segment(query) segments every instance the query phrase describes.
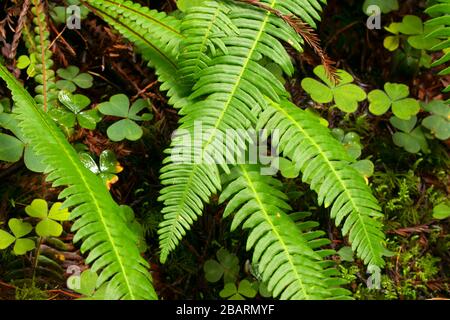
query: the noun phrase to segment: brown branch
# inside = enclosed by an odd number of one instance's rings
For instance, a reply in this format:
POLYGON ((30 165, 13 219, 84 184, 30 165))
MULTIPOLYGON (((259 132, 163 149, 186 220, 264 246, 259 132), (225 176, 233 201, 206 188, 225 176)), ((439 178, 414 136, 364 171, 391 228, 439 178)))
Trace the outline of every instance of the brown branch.
POLYGON ((283 20, 297 32, 314 51, 320 58, 322 63, 325 68, 326 73, 329 79, 335 83, 338 81, 338 76, 336 72, 335 62, 325 53, 321 46, 319 37, 313 28, 299 18, 293 15, 288 15, 284 14, 278 10, 271 7, 266 4, 262 3, 258 0, 235 0, 237 1, 252 5, 256 7, 269 12, 275 15, 283 20))

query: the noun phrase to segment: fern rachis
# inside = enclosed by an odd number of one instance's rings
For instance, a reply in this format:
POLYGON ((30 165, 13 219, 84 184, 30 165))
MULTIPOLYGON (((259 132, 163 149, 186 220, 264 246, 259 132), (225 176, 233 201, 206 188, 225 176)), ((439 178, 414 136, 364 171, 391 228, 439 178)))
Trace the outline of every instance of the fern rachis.
MULTIPOLYGON (((223 37, 222 41, 226 48, 226 53, 219 54, 211 59, 205 69, 197 73, 198 79, 189 98, 189 102, 179 111, 182 116, 180 128, 191 132, 196 122, 202 122, 206 134, 202 138, 198 152, 201 160, 211 158, 208 150, 225 150, 229 149, 240 150, 237 145, 223 146, 218 137, 228 129, 245 130, 254 125, 256 118, 252 114, 260 111, 265 103, 264 94, 276 100, 287 94, 282 85, 273 75, 258 64, 260 57, 265 55, 277 63, 288 75, 294 71, 289 56, 278 40, 289 40, 299 49, 301 39, 287 25, 279 24, 279 18, 268 12, 261 12, 241 6, 232 6, 228 16, 240 31, 238 35, 230 35, 223 37), (235 121, 229 121, 232 116, 235 121)), ((218 166, 201 164, 179 164, 171 163, 163 169, 162 183, 168 186, 163 189, 160 199, 165 201, 165 221, 161 224, 160 239, 162 253, 160 261, 165 261, 167 254, 180 239, 186 226, 183 222, 196 220, 192 214, 201 215, 204 201, 219 190, 215 182, 219 180, 218 166), (184 179, 174 179, 165 172, 169 170, 180 174, 184 179), (191 182, 199 180, 200 185, 192 187, 191 182), (170 192, 177 189, 177 193, 170 192), (170 233, 176 229, 177 233, 170 233)), ((217 163, 224 163, 223 153, 215 159, 217 163)), ((183 148, 174 141, 171 148, 183 148)), ((270 5, 275 8, 278 1, 272 0, 270 5)), ((222 165, 223 171, 228 172, 228 166, 222 165)), ((204 23, 201 18, 198 23, 204 23)))
POLYGON ((121 209, 114 201, 100 178, 88 170, 81 162, 76 152, 48 115, 38 108, 35 102, 12 75, 0 64, 0 77, 4 79, 11 90, 16 107, 14 109, 24 136, 29 140, 35 152, 42 157, 43 161, 47 166, 46 172, 48 180, 53 181, 54 186, 69 186, 58 196, 65 199, 63 206, 68 207, 74 207, 71 214, 71 218, 76 220, 73 228, 76 232, 74 241, 82 240, 81 252, 90 251, 86 262, 91 263, 93 271, 100 271, 100 275, 97 285, 109 282, 109 299, 157 299, 151 283, 151 277, 147 270, 148 265, 137 250, 135 238, 122 217, 121 209))

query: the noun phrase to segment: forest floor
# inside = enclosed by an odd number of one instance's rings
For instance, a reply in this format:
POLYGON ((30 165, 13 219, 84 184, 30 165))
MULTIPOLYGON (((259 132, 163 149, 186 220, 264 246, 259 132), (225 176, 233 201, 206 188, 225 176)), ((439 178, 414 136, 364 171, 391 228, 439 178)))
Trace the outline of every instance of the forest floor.
MULTIPOLYGON (((203 265, 222 246, 239 256, 241 266, 251 257, 240 240, 245 231, 229 232, 229 222, 221 222, 222 208, 213 202, 165 266, 158 263, 157 227, 161 217, 161 204, 156 201, 161 186, 158 177, 164 150, 169 143, 172 130, 176 128, 178 117, 175 111, 168 106, 166 97, 159 89, 155 74, 134 51, 133 47, 95 16, 89 15, 83 22, 81 30, 75 32, 63 31, 57 25, 51 25, 53 39, 57 38, 52 48, 57 67, 77 66, 94 77, 94 86, 82 92, 98 103, 115 94, 124 93, 130 97, 151 99, 154 110, 154 125, 144 131, 144 138, 136 142, 111 143, 102 127, 94 131, 79 129, 72 137, 72 142, 85 144, 89 152, 98 155, 105 149, 113 150, 124 170, 119 174, 119 180, 111 186, 111 192, 118 203, 130 205, 145 228, 148 249, 145 257, 150 263, 156 289, 163 299, 179 299, 218 298, 218 286, 207 282, 203 274, 203 265)), ((433 198, 450 194, 449 140, 438 146, 428 156, 408 154, 392 144, 390 130, 378 117, 362 117, 368 106, 364 105, 357 113, 345 118, 340 111, 321 110, 321 114, 332 126, 359 133, 363 146, 363 157, 371 155, 375 165, 375 173, 370 179, 371 186, 385 213, 385 230, 388 240, 388 247, 394 254, 388 261, 382 277, 382 290, 369 290, 366 285, 367 277, 363 263, 346 261, 336 256, 341 274, 350 281, 349 287, 358 299, 416 299, 449 298, 450 251, 449 220, 437 220, 432 218, 433 198)), ((345 69, 355 77, 357 84, 368 90, 380 87, 387 81, 407 83, 412 89, 411 95, 423 101, 443 98, 441 91, 450 79, 436 77, 436 69, 420 70, 400 64, 383 46, 385 30, 370 30, 361 27, 366 18, 358 1, 329 0, 319 32, 324 48, 341 69, 345 69)), ((15 256, 0 252, 0 299, 73 299, 80 296, 66 288, 65 282, 70 273, 70 266, 85 268, 84 259, 77 246, 71 244, 70 224, 66 222, 62 239, 63 244, 45 243, 48 256, 60 266, 44 265, 38 276, 38 289, 30 289, 23 279, 29 276, 32 262, 28 256, 19 261, 15 256)), ((60 190, 51 187, 42 175, 29 172, 22 161, 14 164, 0 163, 0 222, 21 212, 36 197, 56 202, 60 190)), ((299 85, 304 75, 311 75, 313 67, 319 63, 312 52, 307 51, 304 55, 294 57, 298 71, 287 84, 295 103, 300 106, 310 104, 309 98, 299 85)), ((318 207, 315 198, 304 184, 289 182, 289 188, 305 194, 298 206, 306 210, 318 207)), ((346 241, 329 219, 324 214, 321 224, 333 241, 332 247, 340 248, 346 241)), ((420 14, 421 10, 416 1, 406 1, 399 10, 384 18, 395 21, 407 14, 420 14)), ((175 8, 173 1, 151 1, 151 7, 170 11, 175 8)), ((6 88, 1 85, 0 96, 7 96, 6 88)))

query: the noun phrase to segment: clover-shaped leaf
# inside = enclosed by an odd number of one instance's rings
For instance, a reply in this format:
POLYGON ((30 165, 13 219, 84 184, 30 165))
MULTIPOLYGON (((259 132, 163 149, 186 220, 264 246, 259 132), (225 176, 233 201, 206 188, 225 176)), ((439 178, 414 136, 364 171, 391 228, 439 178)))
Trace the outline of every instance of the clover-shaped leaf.
POLYGON ((218 281, 222 278, 224 271, 223 267, 215 260, 211 259, 206 261, 203 267, 205 274, 205 276, 206 280, 213 283, 218 281))
POLYGON ((76 274, 71 276, 67 279, 67 287, 83 296, 80 300, 104 300, 108 285, 104 284, 98 288, 97 287, 98 276, 96 272, 92 271, 91 269, 87 269, 81 273, 81 275, 76 274))
POLYGON ((355 112, 358 106, 358 102, 364 101, 366 98, 366 93, 359 87, 352 83, 354 79, 350 74, 343 70, 338 70, 337 74, 339 79, 337 83, 335 83, 329 79, 324 66, 319 66, 314 69, 314 73, 321 79, 323 83, 311 78, 304 78, 301 84, 304 90, 310 94, 313 100, 319 103, 329 103, 333 101, 338 108, 343 111, 348 113, 355 112))
POLYGON ((391 36, 387 36, 384 40, 384 47, 390 51, 394 51, 399 47, 400 43, 400 31, 401 23, 394 22, 389 25, 389 26, 385 27, 386 30, 391 33, 395 35, 391 36))
POLYGON ((21 238, 29 234, 32 230, 31 224, 27 223, 15 218, 9 219, 8 225, 13 234, 13 235, 3 230, 0 230, 0 249, 5 249, 15 242, 14 246, 13 251, 16 255, 22 255, 31 250, 35 248, 35 242, 30 239, 23 239, 21 238))
POLYGON ((439 40, 428 36, 432 32, 438 27, 434 26, 424 25, 422 21, 419 17, 411 15, 406 15, 403 19, 399 27, 399 30, 402 34, 409 35, 407 41, 413 48, 422 50, 423 49, 430 49, 441 42, 439 40))
POLYGON ((81 4, 79 0, 66 0, 65 3, 68 6, 55 6, 51 9, 50 14, 50 15, 52 19, 55 24, 65 24, 67 20, 67 18, 74 14, 72 10, 71 12, 70 6, 72 5, 76 5, 79 9, 80 7, 80 18, 83 19, 88 15, 89 11, 89 9, 85 6, 81 4))
POLYGON ((80 73, 80 69, 75 66, 70 66, 65 69, 57 69, 57 75, 63 80, 57 80, 56 85, 59 89, 68 91, 72 93, 76 90, 77 86, 80 88, 85 89, 92 87, 93 82, 93 78, 90 74, 86 73, 80 73))
POLYGON ((117 182, 119 178, 116 174, 120 173, 123 169, 123 168, 118 161, 113 151, 109 150, 105 150, 100 154, 99 161, 99 166, 95 161, 89 153, 83 152, 79 154, 80 159, 84 166, 97 175, 103 180, 109 190, 113 184, 117 182))
POLYGON ((216 282, 220 280, 223 275, 225 283, 229 282, 233 282, 236 280, 239 270, 239 261, 236 255, 229 253, 227 249, 222 248, 216 253, 218 261, 211 259, 206 261, 203 267, 205 274, 205 278, 210 282, 216 282))
POLYGON ((256 296, 257 292, 253 284, 249 281, 245 279, 241 281, 240 282, 238 287, 233 283, 226 283, 224 287, 220 292, 219 295, 223 298, 227 298, 230 300, 245 300, 245 297, 249 298, 253 298, 256 296))
POLYGON ((133 210, 130 206, 124 205, 119 206, 121 207, 123 215, 124 220, 131 231, 136 235, 137 239, 137 245, 141 253, 146 251, 148 247, 145 240, 145 231, 143 227, 136 218, 133 210))
POLYGON ((407 98, 409 95, 409 90, 408 86, 401 84, 389 83, 389 82, 384 85, 385 92, 381 90, 374 90, 369 93, 368 98, 370 103, 369 108, 370 112, 376 115, 381 115, 387 112, 391 108, 395 116, 404 120, 408 120, 420 111, 420 105, 418 101, 411 98, 407 98))
POLYGON ((81 275, 74 275, 70 276, 67 280, 67 284, 68 288, 85 296, 89 297, 93 295, 95 291, 98 277, 97 273, 93 272, 93 271, 89 269, 82 272, 81 275))
POLYGON ((433 217, 436 219, 441 219, 439 220, 445 219, 450 217, 450 205, 447 203, 444 202, 437 205, 433 208, 433 217))
POLYGON ((87 111, 82 111, 89 106, 91 102, 89 98, 80 94, 73 94, 66 90, 61 90, 58 95, 58 98, 65 108, 54 108, 49 112, 52 117, 61 124, 68 128, 74 127, 76 121, 82 127, 90 130, 94 130, 97 124, 101 119, 99 112, 95 109, 91 109, 87 111))
POLYGON ((398 36, 387 36, 384 40, 383 44, 386 49, 390 51, 394 51, 398 49, 400 45, 400 37, 398 36))
POLYGON ((128 119, 123 119, 110 126, 107 130, 107 134, 109 138, 113 141, 121 141, 125 139, 132 141, 138 140, 142 137, 143 133, 142 128, 133 121, 128 119))
POLYGON ((421 50, 433 50, 435 46, 439 44, 440 40, 435 38, 429 37, 427 35, 436 30, 436 26, 425 26, 423 30, 420 34, 409 36, 407 41, 413 48, 421 50))
POLYGON ((61 209, 62 203, 58 202, 53 204, 49 213, 48 209, 48 205, 46 201, 42 199, 35 199, 30 205, 25 208, 26 213, 30 216, 41 220, 36 226, 36 232, 39 236, 43 237, 47 237, 52 236, 56 237, 60 236, 63 230, 61 224, 56 221, 67 221, 69 218, 69 213, 68 209, 61 209))
POLYGON ((136 100, 130 108, 130 103, 128 97, 123 94, 118 94, 111 97, 109 101, 101 103, 98 107, 102 114, 112 116, 119 117, 124 119, 118 121, 111 125, 107 130, 108 137, 113 141, 121 141, 125 139, 132 141, 136 141, 142 137, 143 132, 142 128, 134 121, 146 121, 152 119, 152 114, 146 113, 141 116, 137 114, 149 106, 148 102, 142 99, 136 100))
POLYGON ((422 121, 422 125, 426 128, 430 130, 433 135, 437 138, 441 140, 446 140, 450 138, 450 125, 449 120, 437 115, 431 115, 426 118, 422 121))
POLYGON ((417 153, 421 150, 426 153, 430 152, 429 151, 428 145, 424 134, 420 126, 414 129, 417 122, 417 117, 413 116, 408 120, 403 120, 396 117, 391 117, 390 122, 394 127, 402 131, 394 133, 393 138, 394 143, 398 146, 403 148, 407 151, 411 153, 417 153))
POLYGON ((366 181, 367 184, 368 182, 368 178, 372 176, 374 172, 374 166, 373 162, 367 159, 363 159, 365 160, 360 160, 356 162, 351 164, 351 166, 359 172, 363 177, 366 181))
POLYGON ((450 138, 450 106, 443 101, 439 100, 435 100, 425 105, 424 109, 432 114, 424 119, 421 124, 426 128, 429 129, 432 134, 437 138, 441 140, 446 140, 450 138))
POLYGON ((5 98, 1 98, 3 99, 0 99, 0 114, 3 113, 6 108, 6 104, 9 103, 9 99, 5 98))
POLYGON ((50 11, 50 15, 52 19, 55 24, 61 24, 66 22, 66 8, 62 6, 56 6, 50 11))

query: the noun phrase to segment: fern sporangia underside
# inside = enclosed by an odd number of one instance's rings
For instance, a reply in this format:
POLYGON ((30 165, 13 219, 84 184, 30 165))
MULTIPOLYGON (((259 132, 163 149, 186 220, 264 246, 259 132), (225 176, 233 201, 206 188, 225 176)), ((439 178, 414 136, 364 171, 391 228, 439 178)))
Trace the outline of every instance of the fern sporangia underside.
POLYGON ((53 181, 53 187, 66 186, 59 196, 64 201, 63 206, 72 208, 71 219, 75 220, 72 230, 76 231, 74 242, 82 241, 81 252, 89 252, 85 263, 91 264, 92 271, 99 272, 98 286, 108 282, 107 299, 156 299, 157 297, 152 285, 147 263, 141 256, 137 246, 137 237, 128 228, 121 208, 116 204, 100 178, 95 175, 82 164, 75 149, 68 143, 64 135, 51 118, 39 108, 33 99, 16 79, 8 72, 4 66, 0 64, 0 76, 4 80, 11 91, 15 105, 14 111, 23 134, 27 139, 34 150, 46 165, 47 180, 53 181))

